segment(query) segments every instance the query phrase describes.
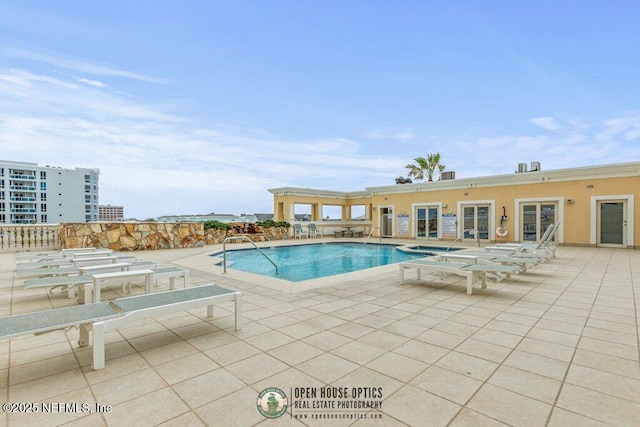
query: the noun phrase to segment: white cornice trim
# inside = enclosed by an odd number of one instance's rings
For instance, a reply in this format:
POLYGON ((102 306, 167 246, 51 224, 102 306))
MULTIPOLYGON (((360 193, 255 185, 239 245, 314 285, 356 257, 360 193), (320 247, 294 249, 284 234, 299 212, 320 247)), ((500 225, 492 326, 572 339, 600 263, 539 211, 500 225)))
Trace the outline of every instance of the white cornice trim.
POLYGON ((561 182, 583 180, 640 176, 640 161, 630 163, 616 164, 582 167, 544 171, 517 173, 471 178, 465 178, 449 180, 408 184, 401 184, 373 187, 366 187, 364 191, 355 191, 345 192, 294 187, 284 187, 267 190, 277 196, 290 195, 342 198, 347 199, 369 197, 382 194, 393 194, 417 192, 426 192, 459 189, 544 183, 551 182, 561 182))

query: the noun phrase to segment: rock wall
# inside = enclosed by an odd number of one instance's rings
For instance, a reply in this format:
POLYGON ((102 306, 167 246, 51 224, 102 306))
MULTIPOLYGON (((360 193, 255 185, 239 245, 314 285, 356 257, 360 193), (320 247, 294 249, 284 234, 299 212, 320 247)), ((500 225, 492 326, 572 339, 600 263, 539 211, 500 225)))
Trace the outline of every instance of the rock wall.
POLYGON ((278 240, 286 238, 287 228, 272 228, 264 229, 253 224, 249 227, 242 223, 231 223, 231 230, 222 230, 210 229, 205 231, 202 223, 173 223, 137 222, 135 223, 65 223, 58 225, 58 232, 60 249, 71 248, 96 247, 110 248, 116 251, 128 251, 200 247, 205 245, 222 243, 226 237, 242 234, 248 236, 253 241, 263 241, 278 240), (252 233, 243 233, 247 229, 252 233))

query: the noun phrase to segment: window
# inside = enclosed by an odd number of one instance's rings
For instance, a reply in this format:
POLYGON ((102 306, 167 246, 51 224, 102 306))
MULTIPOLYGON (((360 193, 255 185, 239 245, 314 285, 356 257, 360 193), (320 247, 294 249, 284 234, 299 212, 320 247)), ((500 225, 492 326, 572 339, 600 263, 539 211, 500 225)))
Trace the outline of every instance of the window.
POLYGON ((5 210, 5 204, 4 202, 0 202, 0 210, 5 210))
POLYGON ((323 205, 322 210, 322 217, 324 221, 342 221, 342 205, 323 205))
POLYGON ((46 193, 40 193, 40 200, 42 201, 46 201, 47 199, 46 193))
POLYGON ((45 214, 43 215, 41 215, 41 223, 46 223, 47 221, 47 215, 45 214))
POLYGON ((47 205, 46 203, 42 203, 40 206, 41 213, 42 212, 46 212, 47 210, 47 205))
POLYGON ((366 220, 366 216, 365 205, 351 205, 350 208, 350 219, 353 221, 362 221, 366 220))
POLYGON ((45 180, 46 178, 46 173, 45 171, 41 171, 40 174, 40 179, 45 180))
POLYGON ((311 221, 311 210, 312 206, 309 204, 294 204, 294 220, 297 221, 311 221))
POLYGON ((46 191, 46 182, 41 182, 40 185, 40 190, 42 191, 46 191))

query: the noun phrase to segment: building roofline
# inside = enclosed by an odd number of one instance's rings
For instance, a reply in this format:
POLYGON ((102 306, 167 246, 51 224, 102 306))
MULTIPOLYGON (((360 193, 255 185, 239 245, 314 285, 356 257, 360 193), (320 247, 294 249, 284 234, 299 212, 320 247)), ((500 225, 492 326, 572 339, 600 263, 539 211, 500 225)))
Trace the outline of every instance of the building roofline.
POLYGON ((362 197, 369 197, 379 194, 386 194, 473 188, 478 187, 486 187, 531 184, 550 182, 574 181, 580 179, 593 179, 640 176, 640 162, 625 163, 580 167, 517 173, 436 181, 371 187, 366 187, 364 191, 353 191, 347 192, 295 187, 284 187, 269 189, 267 190, 277 196, 292 195, 350 199, 362 197))

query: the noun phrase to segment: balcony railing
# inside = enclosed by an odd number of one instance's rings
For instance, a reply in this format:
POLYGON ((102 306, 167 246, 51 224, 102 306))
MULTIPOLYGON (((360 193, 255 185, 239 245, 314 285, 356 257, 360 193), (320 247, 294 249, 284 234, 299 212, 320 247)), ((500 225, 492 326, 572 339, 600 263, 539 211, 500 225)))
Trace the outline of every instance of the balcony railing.
POLYGON ((25 202, 35 202, 37 198, 33 197, 12 197, 11 196, 10 201, 25 202))
POLYGON ((11 174, 10 177, 12 179, 32 180, 35 180, 37 176, 33 175, 21 175, 11 174))
POLYGON ((36 188, 35 186, 31 187, 32 186, 12 186, 14 185, 10 186, 10 190, 19 190, 30 191, 35 192, 36 188))
POLYGON ((14 208, 9 210, 12 213, 36 213, 37 211, 36 209, 32 208, 14 208))
POLYGON ((0 250, 5 252, 21 250, 50 249, 58 249, 58 244, 57 225, 47 224, 34 224, 22 225, 14 224, 6 225, 4 224, 0 226, 0 250))

